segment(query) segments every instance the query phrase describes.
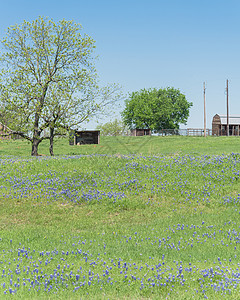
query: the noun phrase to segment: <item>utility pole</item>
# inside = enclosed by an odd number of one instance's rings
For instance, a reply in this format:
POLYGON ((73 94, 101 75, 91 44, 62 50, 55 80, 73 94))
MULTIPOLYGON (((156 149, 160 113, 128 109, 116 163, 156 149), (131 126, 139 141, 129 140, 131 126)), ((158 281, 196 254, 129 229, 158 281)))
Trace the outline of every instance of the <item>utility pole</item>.
POLYGON ((228 93, 228 79, 227 81, 226 93, 227 97, 227 136, 229 136, 229 108, 228 93))
POLYGON ((206 137, 206 95, 205 97, 206 92, 205 81, 203 84, 204 101, 204 137, 206 137))

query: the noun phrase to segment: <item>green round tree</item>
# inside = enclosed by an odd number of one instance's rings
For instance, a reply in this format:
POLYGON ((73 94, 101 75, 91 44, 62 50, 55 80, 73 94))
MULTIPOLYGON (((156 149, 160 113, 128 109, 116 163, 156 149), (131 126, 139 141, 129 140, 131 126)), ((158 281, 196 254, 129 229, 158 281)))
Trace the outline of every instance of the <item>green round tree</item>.
POLYGON ((125 102, 125 108, 122 113, 123 122, 132 129, 135 128, 149 128, 152 130, 157 131, 163 129, 178 129, 180 124, 186 124, 187 120, 189 116, 189 110, 193 103, 187 101, 185 95, 181 93, 178 89, 168 87, 164 89, 145 89, 132 93, 129 98, 125 102))

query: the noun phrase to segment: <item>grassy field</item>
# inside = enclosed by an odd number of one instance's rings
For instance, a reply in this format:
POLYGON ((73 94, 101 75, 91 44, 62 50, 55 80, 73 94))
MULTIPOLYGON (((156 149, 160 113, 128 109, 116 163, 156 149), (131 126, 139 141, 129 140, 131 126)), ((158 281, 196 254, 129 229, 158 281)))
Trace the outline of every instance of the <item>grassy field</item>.
MULTIPOLYGON (((148 136, 143 137, 100 137, 100 145, 93 145, 69 146, 67 139, 59 139, 55 141, 54 148, 55 156, 64 155, 95 154, 130 154, 165 155, 170 155, 201 154, 218 155, 239 152, 240 144, 240 139, 237 137, 206 137, 208 138, 198 137, 170 136, 166 137, 148 136)), ((31 151, 31 144, 24 140, 17 140, 13 141, 0 141, 0 156, 6 156, 11 155, 21 157, 30 155, 31 151)), ((39 147, 39 153, 44 156, 49 156, 48 141, 43 141, 39 147)))
POLYGON ((33 299, 218 299, 226 298, 238 300, 240 289, 240 195, 239 180, 240 158, 239 150, 240 139, 232 137, 213 138, 187 137, 102 137, 100 145, 69 146, 67 140, 59 139, 55 145, 55 157, 48 157, 48 142, 41 144, 39 151, 43 156, 36 158, 30 157, 31 145, 24 141, 0 141, 0 298, 33 299))

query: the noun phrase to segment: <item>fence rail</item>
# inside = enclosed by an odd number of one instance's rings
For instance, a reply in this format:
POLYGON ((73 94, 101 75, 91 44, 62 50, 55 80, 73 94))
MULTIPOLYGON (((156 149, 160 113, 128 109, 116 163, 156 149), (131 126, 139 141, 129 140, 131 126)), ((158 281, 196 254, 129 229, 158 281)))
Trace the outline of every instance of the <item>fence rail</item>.
MULTIPOLYGON (((188 128, 186 129, 166 129, 160 130, 154 133, 155 134, 159 136, 179 135, 184 136, 204 136, 204 129, 196 128, 188 128)), ((212 134, 212 130, 210 129, 206 129, 206 134, 207 136, 211 136, 212 134)))

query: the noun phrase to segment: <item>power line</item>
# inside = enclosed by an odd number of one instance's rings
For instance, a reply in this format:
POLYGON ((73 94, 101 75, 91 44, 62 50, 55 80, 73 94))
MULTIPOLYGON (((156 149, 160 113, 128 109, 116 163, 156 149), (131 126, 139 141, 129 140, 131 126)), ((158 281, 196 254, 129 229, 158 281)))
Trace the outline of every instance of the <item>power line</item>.
POLYGON ((228 91, 228 78, 226 84, 227 85, 226 88, 227 102, 227 136, 229 136, 229 106, 228 91))
POLYGON ((204 101, 204 137, 206 137, 206 92, 205 81, 203 84, 204 101))

